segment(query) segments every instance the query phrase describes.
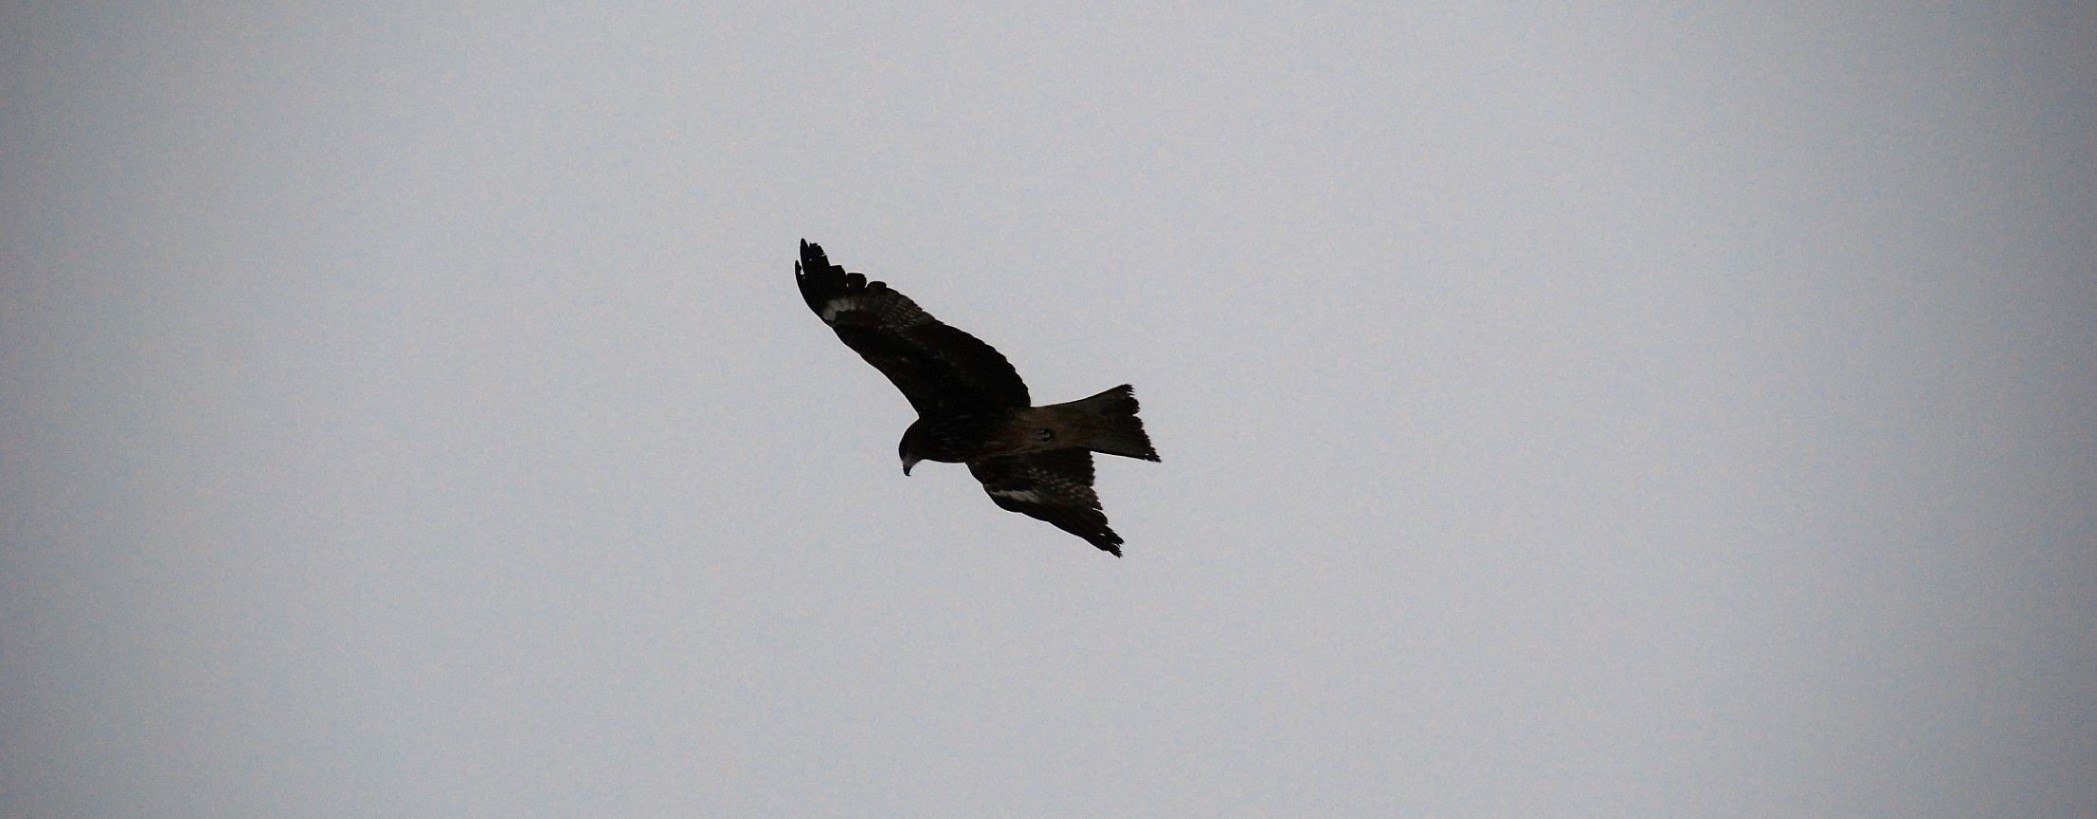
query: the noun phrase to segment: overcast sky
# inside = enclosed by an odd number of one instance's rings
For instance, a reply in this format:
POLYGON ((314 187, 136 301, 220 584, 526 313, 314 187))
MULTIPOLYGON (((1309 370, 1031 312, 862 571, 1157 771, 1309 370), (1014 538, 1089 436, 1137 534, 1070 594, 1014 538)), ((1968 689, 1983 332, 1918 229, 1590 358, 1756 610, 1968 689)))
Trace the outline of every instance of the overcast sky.
POLYGON ((1746 3, 1583 7, 1461 3, 1396 10, 1101 5, 1031 13, 682 4, 5 3, 0 25, 0 817, 949 815, 2092 816, 2097 805, 2097 12, 2089 3, 1746 3), (807 311, 790 276, 802 237, 1004 351, 1044 403, 1133 382, 1162 464, 1103 457, 1097 482, 1126 558, 992 505, 962 467, 930 463, 904 478, 894 448, 912 413, 900 395, 807 311))

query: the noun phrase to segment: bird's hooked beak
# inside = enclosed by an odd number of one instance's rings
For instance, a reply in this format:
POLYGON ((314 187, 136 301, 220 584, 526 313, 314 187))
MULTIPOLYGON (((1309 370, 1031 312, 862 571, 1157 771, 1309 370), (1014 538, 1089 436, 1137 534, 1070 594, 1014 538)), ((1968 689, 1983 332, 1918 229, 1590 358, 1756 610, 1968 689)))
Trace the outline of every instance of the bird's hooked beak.
POLYGON ((913 466, 918 463, 921 459, 916 457, 906 457, 902 462, 903 473, 907 476, 909 475, 913 466))

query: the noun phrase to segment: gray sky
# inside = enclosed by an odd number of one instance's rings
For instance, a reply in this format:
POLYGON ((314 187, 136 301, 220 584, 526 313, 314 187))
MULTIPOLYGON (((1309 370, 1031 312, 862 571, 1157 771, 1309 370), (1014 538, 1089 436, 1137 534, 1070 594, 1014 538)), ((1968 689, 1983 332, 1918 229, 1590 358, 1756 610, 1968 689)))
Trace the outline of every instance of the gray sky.
POLYGON ((712 13, 674 2, 600 9, 400 4, 6 4, 0 38, 0 817, 929 815, 2064 816, 2097 813, 2097 16, 2087 3, 1750 3, 1636 8, 1449 5, 1394 11, 1102 6, 1008 15, 970 4, 887 12, 768 4, 712 13), (1163 464, 1103 458, 1098 485, 1129 555, 1118 561, 1043 523, 998 510, 956 465, 901 476, 894 451, 909 405, 806 311, 790 275, 803 236, 1004 351, 1044 402, 1134 382, 1163 464))

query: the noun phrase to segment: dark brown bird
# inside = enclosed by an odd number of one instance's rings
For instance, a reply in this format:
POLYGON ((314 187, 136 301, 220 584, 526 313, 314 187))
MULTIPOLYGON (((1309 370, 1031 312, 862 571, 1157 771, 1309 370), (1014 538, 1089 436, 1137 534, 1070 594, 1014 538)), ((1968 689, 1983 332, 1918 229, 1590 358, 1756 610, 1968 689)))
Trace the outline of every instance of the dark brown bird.
POLYGON ((888 285, 830 263, 821 247, 803 240, 795 277, 806 303, 845 343, 891 380, 919 414, 898 443, 905 475, 921 460, 965 463, 997 506, 1044 520, 1118 557, 1123 540, 1109 527, 1093 485, 1092 452, 1160 461, 1142 425, 1132 387, 1125 384, 1078 401, 1035 407, 1021 378, 1001 353, 967 333, 938 321, 888 285))

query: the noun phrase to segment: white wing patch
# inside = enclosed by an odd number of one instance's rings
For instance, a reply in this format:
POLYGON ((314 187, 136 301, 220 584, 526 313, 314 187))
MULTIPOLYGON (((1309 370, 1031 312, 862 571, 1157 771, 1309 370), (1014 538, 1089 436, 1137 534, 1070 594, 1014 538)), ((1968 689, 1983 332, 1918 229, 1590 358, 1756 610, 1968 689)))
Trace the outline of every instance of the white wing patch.
POLYGON ((889 296, 886 300, 873 298, 877 295, 893 294, 878 283, 863 292, 837 296, 824 303, 819 315, 825 323, 834 325, 838 317, 846 313, 857 312, 866 312, 875 316, 881 321, 893 327, 912 328, 933 323, 933 319, 902 296, 889 296))
POLYGON ((833 323, 838 315, 845 312, 859 309, 860 305, 857 297, 846 296, 832 299, 825 304, 820 314, 822 320, 826 323, 833 323))
POLYGON ((1041 504, 1045 501, 1044 496, 1034 490, 989 490, 989 494, 1022 503, 1041 504))

